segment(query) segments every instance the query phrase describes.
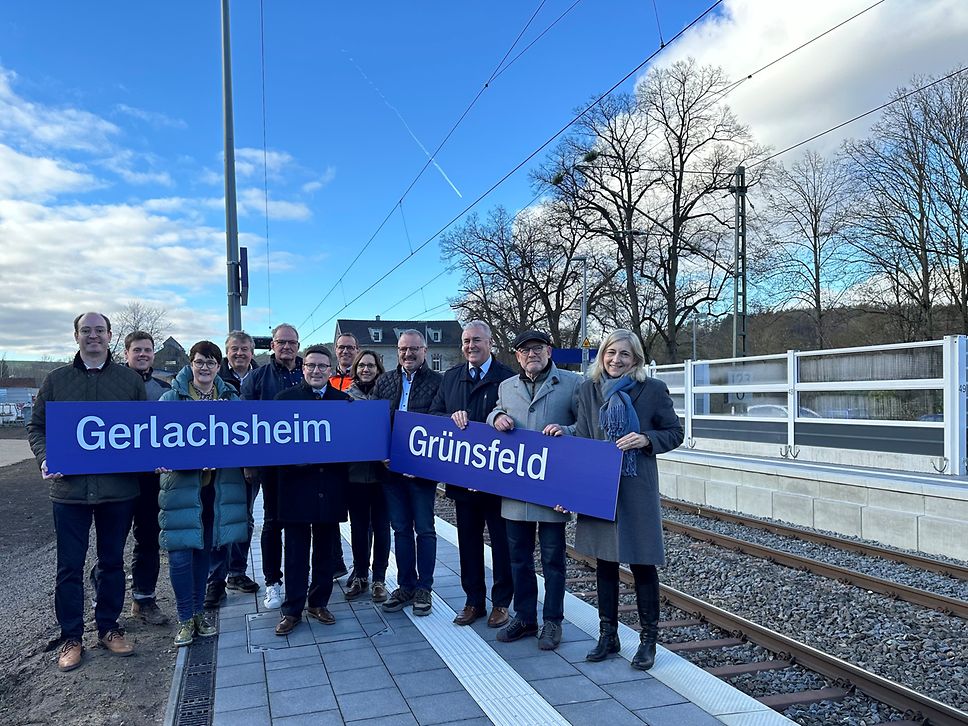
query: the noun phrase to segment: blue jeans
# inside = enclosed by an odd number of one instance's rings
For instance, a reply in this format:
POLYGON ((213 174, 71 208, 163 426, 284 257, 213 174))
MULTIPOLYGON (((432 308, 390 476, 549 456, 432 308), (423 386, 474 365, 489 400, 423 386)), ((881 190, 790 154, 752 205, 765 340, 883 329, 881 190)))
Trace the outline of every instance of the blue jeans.
POLYGON ((194 614, 203 612, 206 586, 209 570, 213 533, 214 485, 209 485, 201 488, 203 544, 202 550, 190 548, 169 551, 169 574, 175 597, 179 621, 189 620, 194 614))
POLYGON ((52 502, 53 516, 56 535, 57 569, 55 592, 55 611, 63 639, 81 640, 84 628, 84 570, 92 519, 95 525, 98 568, 95 616, 99 636, 118 628, 118 620, 123 607, 125 592, 125 576, 123 566, 123 550, 131 526, 135 504, 134 500, 89 505, 52 502))
POLYGON ((394 533, 394 542, 398 573, 397 580, 399 588, 411 591, 418 589, 432 590, 436 556, 436 534, 434 524, 434 502, 436 494, 436 483, 424 479, 407 477, 389 471, 384 486, 391 525, 394 533))
POLYGON ((535 531, 537 527, 545 589, 543 605, 543 620, 561 623, 564 616, 563 612, 566 574, 565 522, 530 522, 506 520, 506 525, 514 587, 514 609, 516 617, 526 623, 537 623, 537 584, 534 561, 535 531))

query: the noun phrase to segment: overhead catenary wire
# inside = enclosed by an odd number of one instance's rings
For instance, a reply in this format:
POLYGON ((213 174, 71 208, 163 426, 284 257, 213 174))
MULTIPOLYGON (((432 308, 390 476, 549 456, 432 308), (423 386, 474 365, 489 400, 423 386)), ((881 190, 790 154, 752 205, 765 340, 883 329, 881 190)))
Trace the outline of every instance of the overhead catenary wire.
MULTIPOLYGON (((508 49, 494 68, 490 75, 438 145, 428 156, 427 160, 400 196, 394 207, 389 210, 375 230, 343 271, 338 279, 300 324, 304 325, 327 299, 359 260, 390 220, 397 206, 402 203, 448 141, 495 79, 510 67, 536 42, 537 38, 509 62, 505 66, 505 62, 544 5, 547 0, 542 0, 508 49)), ((578 4, 581 0, 576 1, 537 37, 540 38, 578 4)))
POLYGON ((271 284, 270 251, 268 173, 267 130, 266 70, 265 53, 264 12, 264 0, 260 0, 260 46, 261 68, 262 104, 263 144, 264 170, 264 205, 266 252, 266 276, 267 320, 271 320, 271 284))
MULTIPOLYGON (((340 313, 382 282, 462 217, 529 162, 576 122, 582 118, 593 108, 653 59, 666 47, 684 34, 725 1, 716 0, 711 5, 678 32, 666 45, 656 49, 609 88, 590 103, 550 137, 487 189, 430 237, 422 243, 410 254, 405 257, 335 313, 313 330, 310 335, 337 317, 340 313)), ((315 312, 321 302, 312 310, 315 312)))

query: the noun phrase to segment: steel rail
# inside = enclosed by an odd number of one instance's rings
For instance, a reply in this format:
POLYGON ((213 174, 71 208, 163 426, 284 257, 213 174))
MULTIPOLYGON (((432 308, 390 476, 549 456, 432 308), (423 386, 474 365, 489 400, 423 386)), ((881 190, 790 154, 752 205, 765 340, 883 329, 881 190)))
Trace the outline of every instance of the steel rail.
POLYGON ((749 542, 698 527, 664 520, 663 528, 670 532, 681 534, 708 543, 799 570, 805 570, 824 577, 840 581, 897 599, 962 618, 968 619, 968 602, 906 585, 785 551, 749 542))
MULTIPOLYGON (((848 662, 748 620, 667 585, 660 584, 661 593, 666 602, 730 633, 739 636, 776 654, 787 656, 795 663, 835 681, 844 682, 873 699, 886 704, 914 717, 913 719, 934 726, 968 726, 968 713, 943 703, 889 679, 884 678, 848 662)), ((595 558, 580 554, 570 544, 567 548, 568 556, 593 568, 597 565, 595 558)), ((633 583, 634 579, 630 570, 620 566, 619 576, 623 582, 633 583)))
POLYGON ((957 579, 968 580, 968 567, 927 557, 902 552, 885 547, 864 543, 855 542, 838 537, 824 534, 798 527, 779 524, 718 509, 661 497, 661 504, 670 508, 720 521, 727 522, 828 546, 858 554, 890 560, 921 569, 946 575, 957 579))

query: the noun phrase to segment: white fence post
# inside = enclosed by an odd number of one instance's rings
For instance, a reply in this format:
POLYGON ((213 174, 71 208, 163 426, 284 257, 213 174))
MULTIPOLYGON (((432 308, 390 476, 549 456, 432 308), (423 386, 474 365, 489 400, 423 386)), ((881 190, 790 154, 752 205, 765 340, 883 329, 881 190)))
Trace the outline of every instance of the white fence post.
POLYGON ((796 350, 787 350, 787 450, 789 455, 795 458, 798 452, 795 446, 795 420, 799 413, 798 394, 797 385, 798 381, 798 371, 796 350))
POLYGON ((684 363, 683 389, 684 391, 684 416, 685 420, 684 431, 685 442, 688 448, 694 447, 693 434, 693 424, 694 400, 692 392, 693 386, 693 360, 687 359, 684 363))
POLYGON ((948 462, 948 473, 957 476, 964 476, 968 470, 966 446, 966 426, 968 426, 968 413, 966 413, 966 394, 968 394, 968 383, 966 355, 968 348, 965 335, 945 336, 943 350, 944 387, 943 392, 944 428, 944 455, 948 462))

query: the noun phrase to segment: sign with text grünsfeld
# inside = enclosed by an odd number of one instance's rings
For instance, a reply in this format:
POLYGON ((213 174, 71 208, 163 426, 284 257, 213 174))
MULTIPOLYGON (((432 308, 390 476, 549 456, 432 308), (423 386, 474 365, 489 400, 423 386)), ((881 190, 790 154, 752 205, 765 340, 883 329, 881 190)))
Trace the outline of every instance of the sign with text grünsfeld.
POLYGON ((159 467, 175 470, 228 467, 385 460, 388 456, 389 426, 389 404, 385 401, 312 401, 48 402, 47 406, 47 470, 69 474, 152 471, 159 467))
POLYGON ((516 429, 508 433, 502 433, 485 424, 471 422, 465 430, 459 429, 450 418, 398 411, 395 416, 391 441, 390 468, 395 471, 548 506, 560 505, 568 510, 610 520, 614 520, 621 466, 621 452, 614 443, 573 437, 550 437, 534 431, 516 429))

